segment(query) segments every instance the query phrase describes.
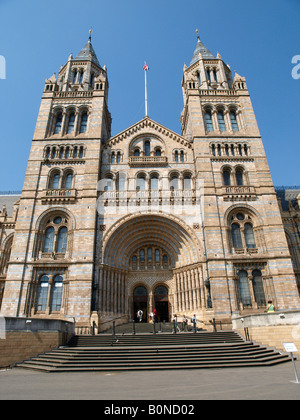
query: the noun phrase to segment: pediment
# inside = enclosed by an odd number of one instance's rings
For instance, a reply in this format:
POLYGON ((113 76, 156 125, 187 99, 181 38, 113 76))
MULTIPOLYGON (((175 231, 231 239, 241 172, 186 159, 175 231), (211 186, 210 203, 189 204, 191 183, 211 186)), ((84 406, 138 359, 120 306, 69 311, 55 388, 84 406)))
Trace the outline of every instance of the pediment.
POLYGON ((169 139, 189 148, 192 148, 192 142, 171 130, 156 122, 148 117, 145 118, 123 131, 109 139, 105 144, 105 147, 111 147, 125 140, 130 141, 136 136, 145 134, 154 135, 161 137, 165 140, 169 139))

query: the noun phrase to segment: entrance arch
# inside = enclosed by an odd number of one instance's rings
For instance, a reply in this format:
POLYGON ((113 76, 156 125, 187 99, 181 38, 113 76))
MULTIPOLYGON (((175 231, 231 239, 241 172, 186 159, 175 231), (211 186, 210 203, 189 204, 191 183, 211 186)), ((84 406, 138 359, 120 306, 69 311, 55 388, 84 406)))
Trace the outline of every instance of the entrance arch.
POLYGON ((101 269, 103 274, 100 274, 98 308, 99 313, 110 317, 114 314, 127 316, 129 320, 135 319, 140 306, 144 313, 143 318, 145 322, 154 310, 156 305, 161 319, 168 321, 174 312, 178 313, 189 308, 193 309, 201 305, 200 298, 201 275, 197 270, 202 257, 200 242, 194 231, 177 216, 160 212, 154 213, 150 212, 126 215, 111 226, 104 234, 102 244, 103 248, 101 269), (182 296, 186 289, 191 289, 191 299, 188 304, 182 296), (180 278, 182 270, 187 273, 187 278, 180 278), (109 312, 106 302, 112 302, 109 307, 115 309, 109 312), (142 290, 138 287, 143 287, 147 290, 147 294, 142 290), (161 288, 162 284, 166 289, 161 288))
POLYGON ((148 302, 148 292, 145 286, 136 286, 133 292, 133 308, 134 318, 136 322, 138 320, 137 313, 141 309, 143 313, 142 321, 145 322, 147 321, 147 317, 148 313, 147 314, 148 302))

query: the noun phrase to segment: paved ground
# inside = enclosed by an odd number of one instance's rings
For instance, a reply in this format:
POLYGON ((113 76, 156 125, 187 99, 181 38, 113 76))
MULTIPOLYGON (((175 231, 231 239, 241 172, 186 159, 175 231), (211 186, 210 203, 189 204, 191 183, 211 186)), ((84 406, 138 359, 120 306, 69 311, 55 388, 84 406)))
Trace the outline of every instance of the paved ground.
MULTIPOLYGON (((110 400, 141 400, 165 402, 169 400, 183 401, 200 400, 300 400, 300 384, 293 383, 295 376, 292 363, 290 362, 271 367, 255 368, 235 368, 192 370, 154 371, 110 373, 43 373, 20 369, 4 370, 0 372, 0 400, 101 400, 105 401, 110 400)), ((300 380, 300 361, 296 361, 296 368, 300 380)))

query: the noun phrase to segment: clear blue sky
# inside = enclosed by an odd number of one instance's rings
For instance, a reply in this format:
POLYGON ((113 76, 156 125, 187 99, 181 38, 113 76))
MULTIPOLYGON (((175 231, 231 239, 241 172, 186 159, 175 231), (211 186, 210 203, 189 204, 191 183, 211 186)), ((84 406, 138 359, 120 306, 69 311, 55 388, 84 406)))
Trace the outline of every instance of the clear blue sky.
POLYGON ((5 56, 7 79, 0 81, 0 113, 1 131, 0 190, 22 190, 27 162, 45 79, 58 72, 60 66, 66 62, 70 53, 77 54, 88 40, 90 26, 93 30, 92 43, 101 65, 107 64, 110 87, 109 96, 109 108, 112 115, 112 135, 116 134, 144 117, 144 73, 142 69, 145 59, 149 65, 148 80, 149 117, 180 134, 180 115, 183 105, 181 85, 184 63, 189 64, 196 44, 195 28, 199 28, 200 39, 215 56, 218 50, 224 61, 246 79, 270 166, 274 185, 299 185, 299 139, 300 81, 292 78, 292 57, 300 54, 300 0, 159 0, 54 0, 50 2, 41 0, 0 0, 0 55, 5 56))

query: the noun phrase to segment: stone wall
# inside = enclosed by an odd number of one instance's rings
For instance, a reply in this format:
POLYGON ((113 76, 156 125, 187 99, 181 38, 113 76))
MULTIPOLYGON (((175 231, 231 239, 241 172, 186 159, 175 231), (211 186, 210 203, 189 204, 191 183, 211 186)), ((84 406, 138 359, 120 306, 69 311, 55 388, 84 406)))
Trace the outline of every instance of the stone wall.
POLYGON ((74 333, 74 327, 73 323, 64 321, 31 319, 23 318, 1 318, 0 339, 0 368, 10 367, 15 364, 24 360, 62 345, 66 344, 74 333))
POLYGON ((233 317, 232 320, 233 329, 240 333, 245 339, 245 328, 248 328, 250 340, 284 351, 283 343, 288 342, 293 342, 296 346, 298 350, 297 356, 300 350, 300 311, 282 311, 280 312, 270 313, 233 317))

